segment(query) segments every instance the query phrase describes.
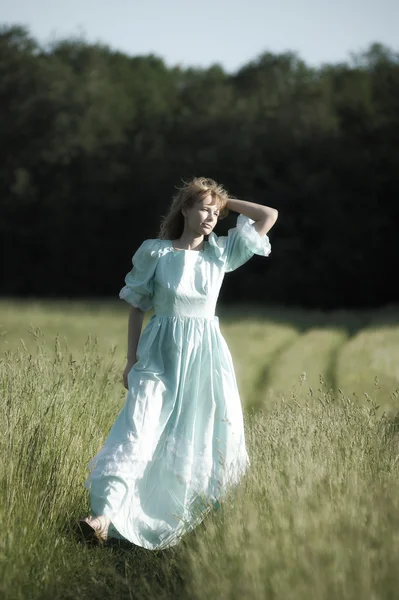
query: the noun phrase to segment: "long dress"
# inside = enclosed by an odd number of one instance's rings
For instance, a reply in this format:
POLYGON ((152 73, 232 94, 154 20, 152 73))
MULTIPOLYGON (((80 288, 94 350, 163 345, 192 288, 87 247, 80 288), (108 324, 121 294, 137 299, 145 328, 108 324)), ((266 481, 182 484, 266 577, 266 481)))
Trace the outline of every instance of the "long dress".
POLYGON ((225 273, 235 270, 256 254, 268 256, 270 249, 269 237, 259 235, 249 218, 239 215, 236 227, 229 230, 227 236, 209 235, 202 251, 176 250, 169 240, 151 239, 144 241, 133 257, 133 268, 127 275, 119 297, 143 311, 153 308, 154 314, 141 334, 137 349, 137 361, 128 374, 128 391, 125 403, 102 448, 89 465, 90 474, 85 484, 90 491, 92 514, 105 514, 112 521, 109 536, 128 540, 134 544, 150 550, 163 549, 178 543, 182 536, 201 521, 209 509, 223 499, 230 488, 239 482, 249 463, 245 442, 242 409, 230 352, 219 328, 219 321, 215 313, 216 303, 225 273))

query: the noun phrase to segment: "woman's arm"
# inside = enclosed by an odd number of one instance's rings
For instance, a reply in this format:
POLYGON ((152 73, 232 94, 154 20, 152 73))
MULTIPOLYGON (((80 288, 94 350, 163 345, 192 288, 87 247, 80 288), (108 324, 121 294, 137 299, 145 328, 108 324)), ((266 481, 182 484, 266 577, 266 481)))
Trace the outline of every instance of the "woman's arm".
POLYGON ((127 362, 123 375, 123 380, 125 388, 128 389, 128 385, 127 376, 133 365, 137 362, 136 353, 139 340, 141 333, 142 325, 144 316, 144 312, 135 307, 132 306, 129 313, 128 330, 128 339, 127 362))
POLYGON ((244 215, 255 221, 254 227, 260 235, 265 235, 274 225, 278 217, 278 212, 276 209, 251 202, 229 198, 226 208, 244 215))

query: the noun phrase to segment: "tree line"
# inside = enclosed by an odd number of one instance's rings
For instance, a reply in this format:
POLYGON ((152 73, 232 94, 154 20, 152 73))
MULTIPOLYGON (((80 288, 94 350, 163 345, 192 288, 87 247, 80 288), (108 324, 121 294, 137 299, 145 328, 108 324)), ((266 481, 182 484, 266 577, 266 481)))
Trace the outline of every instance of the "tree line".
MULTIPOLYGON (((396 284, 399 256, 397 240, 399 164, 399 54, 377 43, 345 63, 310 67, 294 53, 264 53, 232 74, 217 65, 206 68, 168 67, 159 56, 128 56, 104 46, 72 38, 41 47, 23 27, 15 26, 0 29, 0 210, 1 267, 0 294, 9 296, 84 297, 116 296, 130 267, 131 256, 143 239, 157 236, 161 216, 166 213, 176 186, 193 176, 207 176, 222 182, 235 197, 271 205, 279 210, 280 219, 271 233, 272 253, 269 259, 253 258, 246 267, 226 276, 222 300, 284 304, 323 308, 374 307, 399 301, 396 284)), ((218 224, 216 232, 223 235, 236 222, 233 214, 218 224)))

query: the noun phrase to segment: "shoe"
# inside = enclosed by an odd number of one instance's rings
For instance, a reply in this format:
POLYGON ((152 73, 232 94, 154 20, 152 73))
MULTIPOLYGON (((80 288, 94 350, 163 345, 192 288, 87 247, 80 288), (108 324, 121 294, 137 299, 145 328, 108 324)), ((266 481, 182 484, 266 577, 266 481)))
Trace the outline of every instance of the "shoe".
POLYGON ((78 525, 79 530, 83 538, 86 543, 101 544, 107 541, 108 537, 108 530, 111 522, 108 518, 103 515, 94 518, 90 516, 79 520, 78 525))

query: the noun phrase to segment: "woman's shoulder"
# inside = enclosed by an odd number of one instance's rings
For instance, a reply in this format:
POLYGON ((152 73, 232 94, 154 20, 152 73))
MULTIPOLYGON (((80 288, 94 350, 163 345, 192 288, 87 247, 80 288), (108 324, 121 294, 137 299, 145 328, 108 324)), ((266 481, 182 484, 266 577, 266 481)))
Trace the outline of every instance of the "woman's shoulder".
POLYGON ((154 257, 161 255, 165 246, 165 242, 157 237, 153 239, 148 239, 144 240, 138 248, 136 252, 144 255, 148 255, 154 257))

